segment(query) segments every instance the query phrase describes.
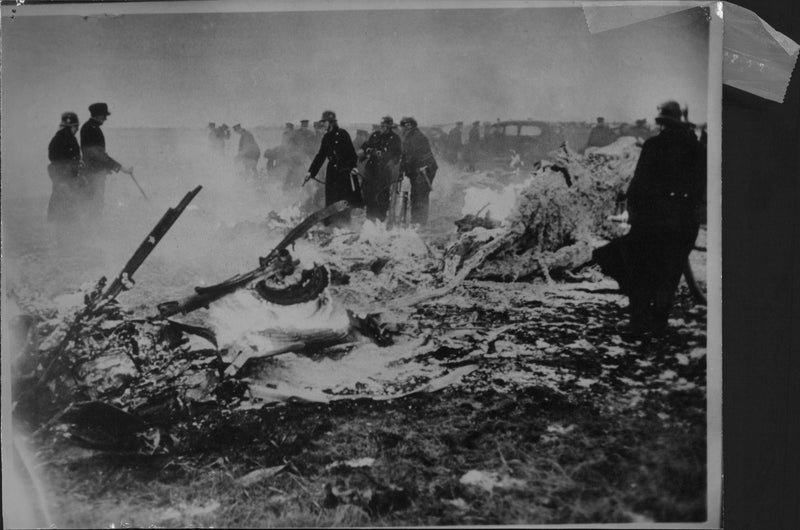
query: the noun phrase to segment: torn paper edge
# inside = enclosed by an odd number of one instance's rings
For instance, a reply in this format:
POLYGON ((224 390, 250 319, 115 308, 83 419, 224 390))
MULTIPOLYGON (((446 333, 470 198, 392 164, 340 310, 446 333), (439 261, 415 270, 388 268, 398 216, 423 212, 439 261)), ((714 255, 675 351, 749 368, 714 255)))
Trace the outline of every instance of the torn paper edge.
POLYGON ((796 63, 800 46, 791 39, 773 28, 752 11, 728 2, 682 1, 649 2, 643 1, 621 2, 617 1, 599 1, 581 3, 589 32, 593 34, 621 28, 698 7, 708 7, 711 15, 720 18, 724 24, 724 38, 721 46, 724 57, 722 72, 722 83, 763 98, 782 103, 789 85, 796 63), (786 57, 774 60, 778 49, 786 53, 786 57))

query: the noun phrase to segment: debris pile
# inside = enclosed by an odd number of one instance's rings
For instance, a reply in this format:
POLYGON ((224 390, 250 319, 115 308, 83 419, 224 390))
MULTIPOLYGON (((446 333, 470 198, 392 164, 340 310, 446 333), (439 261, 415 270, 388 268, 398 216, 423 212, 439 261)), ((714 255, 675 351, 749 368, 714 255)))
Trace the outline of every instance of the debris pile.
MULTIPOLYGON (((476 234, 466 233, 448 249, 448 254, 467 256, 476 248, 476 238, 481 242, 503 240, 499 250, 483 263, 471 274, 472 278, 505 281, 536 277, 549 279, 552 275, 561 274, 590 260, 592 249, 604 241, 621 235, 624 227, 609 217, 623 209, 624 192, 633 175, 640 148, 625 137, 607 147, 581 155, 564 146, 539 163, 529 179, 522 184, 510 186, 516 199, 514 207, 504 218, 502 227, 486 238, 485 226, 477 225, 476 234)), ((497 205, 508 203, 509 192, 505 190, 497 195, 497 205)), ((467 196, 477 197, 477 193, 468 191, 467 196)), ((495 211, 502 211, 502 207, 495 207, 495 211)))

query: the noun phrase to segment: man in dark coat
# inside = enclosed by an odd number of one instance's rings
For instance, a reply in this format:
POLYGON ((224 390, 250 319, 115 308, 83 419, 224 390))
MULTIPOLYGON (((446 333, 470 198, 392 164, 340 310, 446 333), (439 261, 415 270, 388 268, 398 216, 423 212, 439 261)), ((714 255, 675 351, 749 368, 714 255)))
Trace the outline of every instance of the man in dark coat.
POLYGON ((300 128, 297 132, 298 144, 303 154, 313 157, 316 153, 318 149, 316 134, 309 127, 309 119, 304 119, 300 121, 300 128))
POLYGON ((478 156, 480 140, 480 121, 474 121, 468 135, 468 143, 465 155, 468 171, 475 171, 475 166, 478 156))
POLYGON ((364 170, 363 195, 366 208, 366 217, 375 220, 385 221, 390 204, 390 186, 396 180, 397 171, 402 148, 399 136, 393 132, 392 128, 394 124, 392 117, 386 115, 381 121, 379 130, 375 132, 362 144, 360 149, 366 161, 364 170))
POLYGON ((598 117, 596 125, 591 129, 586 147, 602 147, 612 144, 616 139, 616 135, 605 122, 604 117, 598 117))
POLYGON ((236 159, 241 166, 242 170, 246 176, 256 177, 257 173, 257 166, 261 153, 260 149, 252 133, 242 127, 238 123, 233 126, 233 130, 240 135, 240 139, 236 159))
POLYGON ((47 220, 56 224, 56 231, 61 243, 61 237, 78 219, 80 211, 79 199, 82 181, 79 172, 81 153, 76 135, 79 128, 79 123, 77 114, 73 112, 66 112, 61 115, 61 122, 58 130, 50 142, 48 148, 48 156, 50 163, 48 167, 48 173, 52 183, 52 192, 48 207, 47 220))
POLYGON ((112 172, 122 172, 132 175, 133 169, 129 167, 124 167, 106 153, 105 139, 101 127, 111 114, 106 103, 95 103, 89 106, 90 117, 80 129, 80 140, 85 172, 87 197, 89 204, 87 209, 90 219, 97 220, 102 214, 104 206, 105 185, 107 175, 112 172))
POLYGON ((661 128, 661 132, 644 143, 633 178, 627 191, 627 203, 631 228, 624 248, 629 275, 623 283, 629 297, 630 331, 637 333, 649 330, 658 335, 666 330, 668 317, 680 278, 698 233, 706 180, 706 152, 688 124, 681 121, 681 109, 677 102, 669 101, 660 106, 656 122, 661 128))
MULTIPOLYGON (((327 131, 322 138, 320 147, 309 168, 305 178, 304 183, 316 176, 324 162, 328 160, 325 183, 325 205, 328 206, 344 199, 354 207, 363 207, 363 201, 360 184, 358 180, 357 157, 350 135, 338 126, 338 121, 335 113, 330 110, 323 112, 320 122, 325 125, 327 131)), ((327 225, 344 226, 349 224, 351 218, 350 210, 328 219, 327 225)))
POLYGON ((417 121, 411 117, 406 117, 401 120, 400 124, 403 129, 403 139, 400 172, 410 178, 411 188, 410 194, 411 210, 411 222, 423 225, 427 223, 429 214, 429 196, 432 189, 432 185, 438 166, 431 150, 429 140, 419 131, 417 121))
POLYGON ((459 153, 462 148, 462 132, 463 122, 456 122, 455 127, 448 133, 447 150, 446 150, 448 162, 452 164, 457 163, 459 153))

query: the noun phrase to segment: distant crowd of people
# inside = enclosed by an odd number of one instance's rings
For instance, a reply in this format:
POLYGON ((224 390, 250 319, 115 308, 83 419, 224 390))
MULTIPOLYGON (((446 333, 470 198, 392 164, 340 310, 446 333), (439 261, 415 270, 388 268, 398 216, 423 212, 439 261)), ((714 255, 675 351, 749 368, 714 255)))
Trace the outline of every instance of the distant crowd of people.
MULTIPOLYGON (((428 139, 419 129, 414 117, 402 118, 398 126, 391 116, 385 116, 373 128, 372 134, 359 128, 353 140, 347 131, 339 127, 336 115, 333 111, 324 111, 312 130, 307 119, 300 120, 300 128, 286 122, 280 146, 263 151, 268 171, 280 164, 286 165, 283 190, 295 189, 316 178, 323 165, 327 161, 324 184, 324 206, 344 199, 354 206, 365 208, 366 217, 373 220, 386 221, 391 208, 392 194, 399 195, 402 176, 407 176, 410 187, 407 198, 409 215, 407 221, 422 225, 427 224, 429 213, 429 198, 438 167, 428 139), (303 163, 309 164, 301 181, 303 163)), ((242 174, 249 177, 258 177, 257 165, 262 153, 252 133, 237 124, 232 129, 241 136, 235 158, 242 174)), ((208 134, 212 152, 224 152, 224 143, 230 136, 230 129, 224 124, 208 123, 208 134)), ((330 224, 340 226, 349 222, 351 213, 347 212, 330 220, 330 224)))
POLYGON ((63 112, 58 130, 50 141, 48 148, 49 165, 48 172, 52 185, 52 191, 48 207, 47 219, 55 224, 58 240, 61 245, 69 245, 79 233, 98 229, 104 206, 106 178, 110 173, 121 172, 133 175, 133 168, 123 166, 107 153, 105 139, 101 128, 111 114, 106 103, 99 102, 88 106, 90 118, 81 126, 78 116, 75 112, 63 112))

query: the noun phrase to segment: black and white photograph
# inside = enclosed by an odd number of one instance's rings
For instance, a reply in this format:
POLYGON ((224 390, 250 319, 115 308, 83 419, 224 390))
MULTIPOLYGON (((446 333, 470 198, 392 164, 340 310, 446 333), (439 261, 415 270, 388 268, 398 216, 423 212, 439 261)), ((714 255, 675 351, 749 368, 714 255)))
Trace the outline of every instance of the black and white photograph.
POLYGON ((721 405, 719 145, 721 18, 713 5, 671 3, 627 20, 569 2, 208 2, 2 3, 2 209, 3 519, 6 527, 167 528, 361 527, 555 525, 718 528, 721 516, 721 405))

